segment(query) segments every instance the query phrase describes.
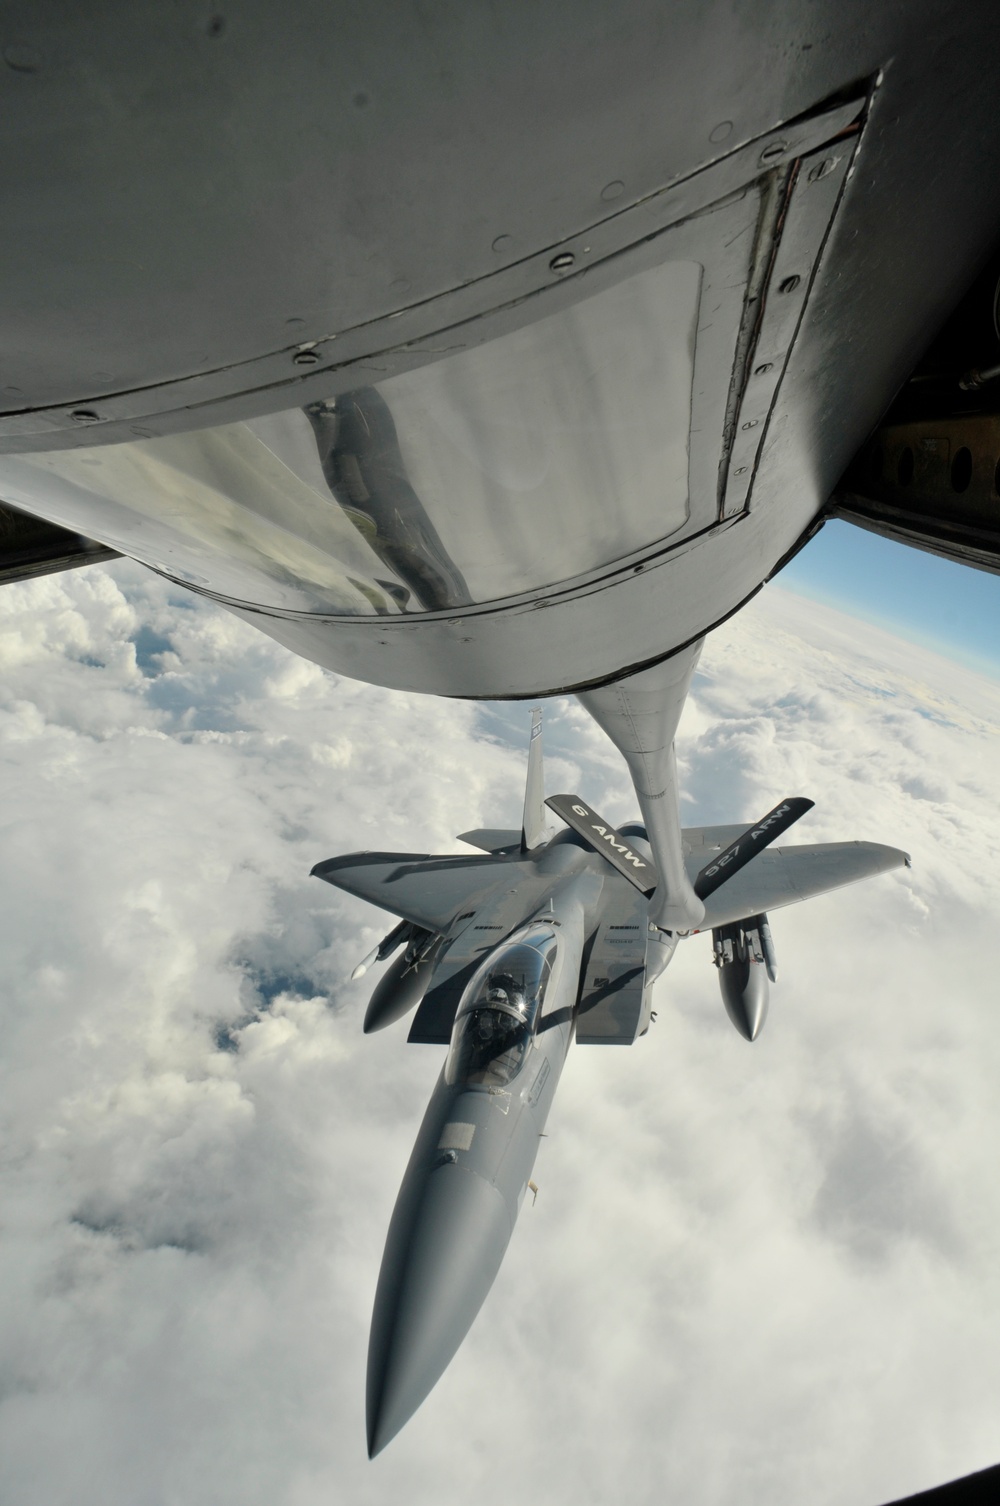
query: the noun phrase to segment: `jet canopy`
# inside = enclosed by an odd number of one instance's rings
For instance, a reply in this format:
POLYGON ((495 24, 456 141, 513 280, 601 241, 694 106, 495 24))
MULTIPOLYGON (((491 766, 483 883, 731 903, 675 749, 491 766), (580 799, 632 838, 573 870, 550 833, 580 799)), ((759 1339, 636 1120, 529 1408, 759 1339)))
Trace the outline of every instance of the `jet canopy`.
POLYGON ((492 952, 470 981, 457 1011, 445 1074, 447 1083, 489 1087, 507 1085, 520 1070, 540 1016, 558 942, 553 927, 536 922, 492 952))

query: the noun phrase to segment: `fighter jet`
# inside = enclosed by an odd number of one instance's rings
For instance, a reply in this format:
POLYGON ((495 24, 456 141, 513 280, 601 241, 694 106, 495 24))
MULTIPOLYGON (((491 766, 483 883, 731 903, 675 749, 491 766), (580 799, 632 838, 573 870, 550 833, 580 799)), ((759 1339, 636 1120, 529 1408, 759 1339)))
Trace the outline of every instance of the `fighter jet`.
POLYGON ((864 841, 775 848, 769 845, 812 807, 810 799, 787 798, 753 825, 676 829, 683 887, 694 899, 699 925, 681 916, 676 881, 664 883, 647 827, 637 821, 617 829, 575 794, 543 796, 541 712, 534 710, 521 830, 469 830, 460 837, 486 856, 362 853, 332 858, 315 866, 314 875, 399 916, 400 922, 354 972, 404 949, 373 992, 363 1030, 380 1030, 416 1008, 408 1040, 446 1045, 447 1053, 406 1170, 386 1239, 371 1328, 367 1384, 368 1448, 372 1457, 386 1446, 424 1400, 461 1344, 496 1278, 532 1175, 536 1154, 571 1043, 627 1046, 646 1034, 652 1017, 652 987, 682 938, 709 930, 726 1012, 740 1035, 752 1043, 763 1027, 776 967, 768 911, 910 863, 904 851, 864 841), (660 924, 671 903, 675 930, 660 924), (562 818, 553 832, 548 812, 562 818))

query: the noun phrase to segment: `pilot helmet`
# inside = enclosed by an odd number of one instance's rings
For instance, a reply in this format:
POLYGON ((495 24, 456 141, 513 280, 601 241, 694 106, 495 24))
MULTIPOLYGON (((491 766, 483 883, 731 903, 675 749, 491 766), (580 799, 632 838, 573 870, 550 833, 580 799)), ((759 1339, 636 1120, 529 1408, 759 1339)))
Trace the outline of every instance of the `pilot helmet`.
POLYGON ((490 982, 487 991, 486 1002, 489 1007, 502 1009, 507 1012, 523 1017, 527 1015, 527 1005, 524 990, 512 979, 506 976, 499 978, 495 976, 490 982))

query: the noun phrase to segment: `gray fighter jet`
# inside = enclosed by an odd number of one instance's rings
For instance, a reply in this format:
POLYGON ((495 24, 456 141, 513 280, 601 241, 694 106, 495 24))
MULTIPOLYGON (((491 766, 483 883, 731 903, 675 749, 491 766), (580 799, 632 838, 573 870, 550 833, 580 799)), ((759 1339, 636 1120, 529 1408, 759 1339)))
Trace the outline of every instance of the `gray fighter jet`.
MULTIPOLYGON (((652 1015, 652 985, 683 936, 710 929, 726 1012, 741 1035, 752 1042, 763 1027, 776 962, 766 912, 910 862, 903 851, 863 841, 777 848, 768 845, 811 807, 809 799, 787 799, 754 825, 680 829, 671 777, 661 791, 656 820, 615 829, 576 795, 543 798, 541 712, 533 713, 522 829, 474 830, 461 835, 486 856, 363 853, 328 859, 313 874, 402 918, 353 975, 405 948, 375 989, 364 1020, 365 1032, 381 1029, 417 1006, 409 1040, 448 1045, 447 1056, 421 1126, 390 1223, 374 1307, 368 1362, 368 1447, 373 1456, 398 1432, 429 1393, 463 1340, 494 1282, 527 1189, 541 1137, 570 1044, 628 1045, 647 1032, 652 1015), (566 824, 553 834, 547 824, 546 804, 566 824)), ((666 695, 645 679, 646 719, 634 687, 625 707, 638 746, 632 755, 654 774, 673 771, 672 742, 663 743, 664 709, 682 704, 687 678, 666 695)), ((614 731, 616 717, 604 706, 605 720, 614 731)), ((640 806, 655 804, 640 786, 640 806)))

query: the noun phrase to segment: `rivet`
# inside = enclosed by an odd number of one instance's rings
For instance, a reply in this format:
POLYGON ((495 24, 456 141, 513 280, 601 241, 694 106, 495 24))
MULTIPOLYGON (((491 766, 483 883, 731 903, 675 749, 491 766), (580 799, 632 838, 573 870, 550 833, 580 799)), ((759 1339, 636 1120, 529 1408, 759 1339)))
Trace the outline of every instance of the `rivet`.
POLYGON ((14 397, 21 396, 23 391, 20 387, 12 385, 6 385, 2 390, 5 395, 14 396, 14 397))
POLYGON ((615 200, 623 194, 625 190, 625 183, 621 180, 613 180, 603 187, 599 196, 603 201, 608 202, 615 200))
POLYGON ((557 273, 565 272, 572 268, 575 263, 575 258, 573 254, 568 252, 564 252, 553 257, 549 264, 550 270, 557 273))
POLYGON ((92 423, 100 421, 100 415, 95 411, 91 409, 80 408, 71 410, 70 416, 75 422, 82 423, 92 423))
POLYGON ((29 74, 40 72, 42 65, 42 58, 40 53, 28 44, 12 43, 3 47, 3 58, 8 67, 14 71, 29 74))
POLYGON ((764 362, 756 367, 754 370, 754 375, 761 376, 767 373, 773 369, 773 363, 769 362, 764 362))
POLYGON ((835 159, 831 158, 826 158, 812 168, 808 174, 808 182, 815 182, 821 179, 830 173, 833 169, 835 165, 835 159))
POLYGON ((492 250, 499 254, 507 251, 513 246, 513 238, 508 234, 500 234, 492 241, 492 250))
POLYGON ((637 574, 643 572, 645 568, 644 564, 640 563, 633 567, 633 573, 637 574))
POLYGON ((716 125, 709 134, 709 141, 716 144, 725 140, 731 134, 733 127, 733 121, 724 120, 716 125))
POLYGON ((759 421, 755 420, 750 420, 742 424, 741 428, 745 431, 750 430, 758 426, 759 421))
POLYGON ((295 328, 304 327, 306 321, 302 317, 294 316, 287 318, 285 322, 286 326, 295 328))
POLYGON ((761 153, 759 159, 761 163, 771 163, 782 157, 788 151, 788 143, 784 141, 775 141, 766 147, 761 153))
POLYGON ((316 351, 312 350, 303 350, 297 352, 293 358, 293 363, 299 366, 312 366, 318 364, 320 357, 316 351))
POLYGON ((787 294, 796 290, 800 286, 801 278, 798 274, 793 274, 783 279, 779 284, 777 290, 779 294, 787 294))
POLYGON ((734 475, 739 476, 745 474, 748 468, 745 466, 739 466, 734 471, 734 475))

